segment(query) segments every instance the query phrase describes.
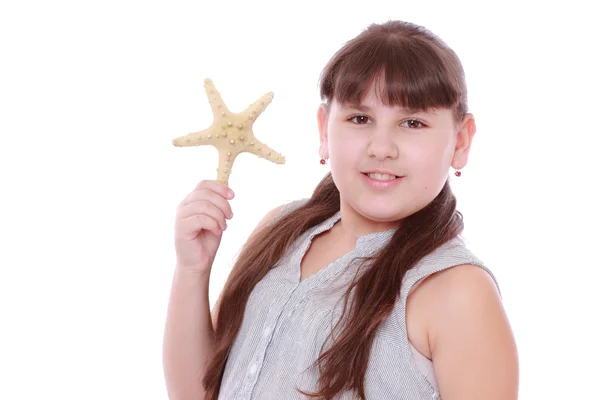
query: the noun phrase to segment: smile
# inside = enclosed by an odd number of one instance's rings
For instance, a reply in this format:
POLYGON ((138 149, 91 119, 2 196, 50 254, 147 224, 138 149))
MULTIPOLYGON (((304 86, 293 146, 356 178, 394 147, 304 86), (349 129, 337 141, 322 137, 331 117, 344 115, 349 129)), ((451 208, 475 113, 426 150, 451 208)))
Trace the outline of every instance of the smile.
POLYGON ((403 177, 399 177, 387 174, 382 174, 374 173, 368 174, 362 173, 361 175, 364 181, 372 188, 382 190, 389 189, 397 185, 401 181, 403 177))

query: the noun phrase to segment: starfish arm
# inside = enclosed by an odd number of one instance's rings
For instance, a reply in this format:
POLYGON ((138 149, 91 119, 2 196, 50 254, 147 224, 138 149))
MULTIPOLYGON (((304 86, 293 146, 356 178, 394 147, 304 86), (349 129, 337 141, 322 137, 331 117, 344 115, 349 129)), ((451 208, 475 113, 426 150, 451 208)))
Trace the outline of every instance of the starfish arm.
POLYGON ((219 149, 219 165, 217 171, 217 180, 222 182, 228 184, 229 179, 234 161, 238 154, 237 152, 233 152, 228 149, 219 149))
POLYGON ((190 133, 186 135, 178 137, 172 140, 173 145, 177 147, 199 146, 204 145, 214 145, 214 144, 218 138, 218 130, 209 128, 204 130, 196 132, 190 133))
POLYGON ((268 92, 262 96, 248 107, 243 113, 243 114, 247 116, 247 120, 251 121, 253 123, 262 113, 271 102, 274 96, 274 92, 268 92))
POLYGON ((276 151, 263 143, 255 139, 252 145, 247 146, 244 150, 245 151, 266 159, 277 164, 285 164, 285 157, 281 154, 276 151))
POLYGON ((223 100, 219 92, 216 88, 213 82, 208 78, 204 80, 204 86, 208 99, 210 105, 215 119, 216 119, 220 116, 222 116, 224 112, 226 115, 231 113, 228 109, 223 100))

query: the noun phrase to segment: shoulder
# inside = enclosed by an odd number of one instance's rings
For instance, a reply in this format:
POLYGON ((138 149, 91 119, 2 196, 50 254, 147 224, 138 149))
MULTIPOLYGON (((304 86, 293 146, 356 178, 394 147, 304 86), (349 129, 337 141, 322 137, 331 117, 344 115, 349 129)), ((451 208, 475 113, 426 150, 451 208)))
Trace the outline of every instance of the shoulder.
POLYGON ((502 300, 495 281, 489 272, 479 266, 471 264, 462 264, 433 274, 425 279, 415 292, 420 298, 426 317, 426 328, 436 375, 443 398, 472 398, 501 399, 515 398, 518 372, 516 346, 509 322, 502 304, 502 300))
POLYGON ((439 306, 443 305, 445 301, 449 300, 453 302, 464 302, 470 300, 472 295, 479 296, 483 296, 495 298, 499 301, 501 300, 497 284, 490 272, 478 265, 467 263, 453 266, 434 273, 425 278, 419 286, 421 292, 435 293, 435 297, 432 299, 433 303, 440 303, 439 306))
MULTIPOLYGON (((480 259, 471 251, 463 238, 457 236, 439 246, 433 251, 425 256, 413 267, 406 273, 403 284, 402 293, 404 297, 408 297, 414 289, 427 281, 429 287, 433 282, 437 282, 443 277, 444 280, 454 277, 458 274, 472 274, 477 275, 481 278, 491 280, 501 297, 500 287, 492 270, 489 269, 484 262, 480 259)), ((460 276, 454 279, 460 280, 460 276)))
POLYGON ((502 306, 502 301, 495 282, 491 275, 485 270, 479 266, 471 264, 463 264, 441 270, 426 277, 418 286, 410 296, 414 298, 413 302, 418 300, 423 313, 428 316, 426 326, 430 340, 432 354, 435 350, 435 341, 447 332, 449 324, 463 318, 470 318, 486 309, 492 309, 500 310, 502 306))
POLYGON ((278 215, 282 216, 291 212, 305 205, 310 199, 308 198, 303 198, 299 199, 296 199, 287 203, 283 204, 280 209, 280 214, 278 215))
POLYGON ((291 201, 280 205, 272 209, 264 215, 257 225, 253 232, 253 234, 274 222, 278 219, 288 214, 294 210, 305 204, 308 200, 308 198, 304 198, 291 201))
POLYGON ((299 208, 308 202, 309 198, 303 198, 301 199, 297 199, 283 204, 273 209, 265 216, 261 222, 262 225, 267 225, 289 214, 295 210, 299 208))

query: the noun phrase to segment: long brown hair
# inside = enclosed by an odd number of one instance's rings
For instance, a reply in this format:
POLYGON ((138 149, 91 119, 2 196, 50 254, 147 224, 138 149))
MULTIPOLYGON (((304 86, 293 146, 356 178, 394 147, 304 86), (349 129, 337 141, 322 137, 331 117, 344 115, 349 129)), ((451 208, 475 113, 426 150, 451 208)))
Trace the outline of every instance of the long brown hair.
MULTIPOLYGON (((355 102, 361 99, 376 77, 381 76, 385 78, 384 93, 378 93, 385 104, 418 109, 447 108, 452 110, 456 124, 461 122, 467 110, 466 97, 466 85, 461 64, 455 53, 433 34, 421 26, 401 21, 389 21, 382 24, 373 24, 343 46, 332 58, 323 70, 320 81, 320 94, 323 101, 329 104, 334 98, 342 103, 355 102)), ((456 200, 447 180, 438 196, 424 208, 402 220, 402 229, 396 230, 389 242, 377 255, 369 259, 370 264, 349 286, 345 294, 344 314, 349 310, 344 328, 328 350, 322 353, 315 363, 319 369, 318 393, 309 393, 296 388, 301 394, 327 400, 346 390, 352 390, 365 399, 364 379, 372 343, 379 327, 390 314, 398 297, 404 274, 423 257, 463 231, 462 214, 456 210, 456 200), (351 290, 354 294, 350 307, 346 307, 351 290)), ((242 249, 222 292, 215 330, 215 352, 207 367, 203 382, 207 392, 206 399, 217 400, 229 350, 240 328, 248 298, 255 286, 302 233, 334 215, 340 208, 340 195, 330 173, 326 174, 306 203, 259 231, 242 249)))

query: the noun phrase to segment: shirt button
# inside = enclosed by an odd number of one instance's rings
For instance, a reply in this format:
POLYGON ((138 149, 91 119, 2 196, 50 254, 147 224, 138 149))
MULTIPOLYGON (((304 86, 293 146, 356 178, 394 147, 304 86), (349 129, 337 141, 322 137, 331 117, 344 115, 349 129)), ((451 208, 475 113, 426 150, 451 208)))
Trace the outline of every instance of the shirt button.
POLYGON ((256 364, 252 364, 250 367, 249 371, 252 375, 253 374, 255 373, 257 369, 257 365, 256 364))

